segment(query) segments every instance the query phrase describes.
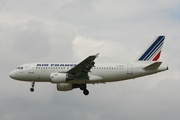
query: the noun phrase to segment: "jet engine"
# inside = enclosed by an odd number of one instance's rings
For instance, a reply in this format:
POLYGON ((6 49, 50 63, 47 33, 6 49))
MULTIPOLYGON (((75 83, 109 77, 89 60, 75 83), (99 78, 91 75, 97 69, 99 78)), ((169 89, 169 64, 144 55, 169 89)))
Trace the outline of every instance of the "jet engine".
POLYGON ((69 91, 73 89, 73 85, 69 83, 59 83, 61 84, 57 84, 57 90, 60 91, 69 91))
POLYGON ((50 77, 51 83, 63 83, 69 80, 73 80, 75 78, 73 76, 66 73, 51 73, 50 77))

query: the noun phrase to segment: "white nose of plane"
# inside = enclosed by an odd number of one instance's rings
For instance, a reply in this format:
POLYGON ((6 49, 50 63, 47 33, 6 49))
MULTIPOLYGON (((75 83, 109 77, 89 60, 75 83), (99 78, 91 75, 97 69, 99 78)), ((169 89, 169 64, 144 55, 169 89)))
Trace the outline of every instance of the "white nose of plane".
POLYGON ((12 71, 11 73, 10 71, 9 77, 13 78, 11 79, 16 79, 15 76, 16 76, 14 71, 12 71))

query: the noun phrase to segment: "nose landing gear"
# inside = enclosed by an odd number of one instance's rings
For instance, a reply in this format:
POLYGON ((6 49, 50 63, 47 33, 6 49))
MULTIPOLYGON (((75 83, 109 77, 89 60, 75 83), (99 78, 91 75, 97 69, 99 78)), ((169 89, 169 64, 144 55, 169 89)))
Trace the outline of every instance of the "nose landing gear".
POLYGON ((31 90, 29 91, 34 92, 35 81, 34 83, 34 81, 30 82, 33 84, 31 84, 32 88, 29 89, 31 90))

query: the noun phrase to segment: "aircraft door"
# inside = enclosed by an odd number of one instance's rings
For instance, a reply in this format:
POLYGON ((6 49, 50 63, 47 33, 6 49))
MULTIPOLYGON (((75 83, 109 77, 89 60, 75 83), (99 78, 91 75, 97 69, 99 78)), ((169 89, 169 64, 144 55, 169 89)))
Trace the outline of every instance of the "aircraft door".
POLYGON ((31 64, 29 65, 29 69, 28 73, 33 74, 34 72, 34 68, 33 64, 31 64))
POLYGON ((133 74, 133 65, 131 64, 127 64, 127 74, 133 74))

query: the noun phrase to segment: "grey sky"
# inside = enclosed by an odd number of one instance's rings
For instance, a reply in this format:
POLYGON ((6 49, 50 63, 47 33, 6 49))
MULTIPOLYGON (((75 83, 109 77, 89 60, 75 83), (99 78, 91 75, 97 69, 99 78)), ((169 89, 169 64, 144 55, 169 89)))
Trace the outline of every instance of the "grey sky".
POLYGON ((0 69, 1 73, 0 96, 0 120, 33 120, 31 119, 45 120, 53 119, 106 120, 112 119, 115 120, 128 120, 130 119, 135 120, 167 120, 171 119, 178 120, 180 117, 179 113, 180 109, 179 103, 180 99, 179 93, 180 89, 179 61, 180 57, 179 52, 180 37, 179 33, 180 29, 180 2, 177 0, 136 0, 132 1, 122 0, 68 0, 61 1, 57 0, 52 1, 48 0, 0 0, 0 69), (84 96, 80 90, 76 89, 69 92, 60 92, 56 91, 56 85, 49 83, 36 83, 34 94, 29 91, 31 84, 27 82, 21 82, 13 80, 9 77, 9 72, 22 64, 30 62, 79 62, 91 54, 101 53, 95 62, 129 62, 135 60, 139 55, 151 42, 157 35, 165 35, 166 37, 161 58, 164 64, 169 66, 170 70, 165 72, 132 80, 120 82, 96 85, 87 85, 90 92, 89 96, 84 96))

